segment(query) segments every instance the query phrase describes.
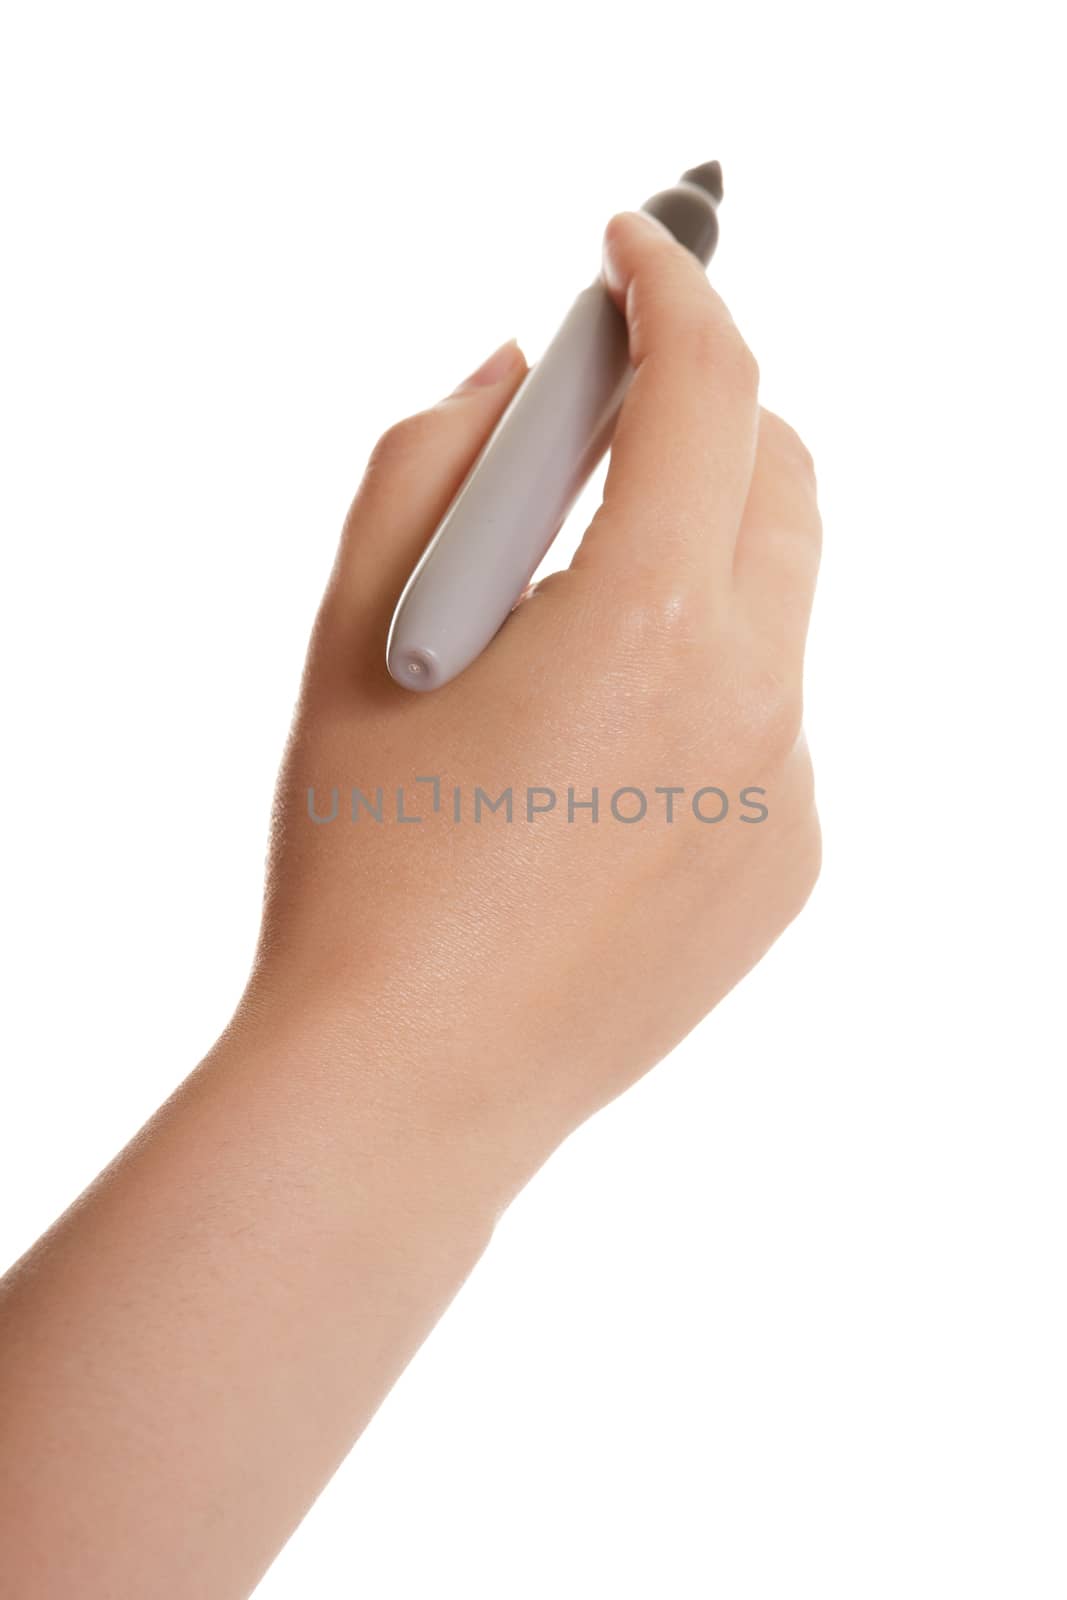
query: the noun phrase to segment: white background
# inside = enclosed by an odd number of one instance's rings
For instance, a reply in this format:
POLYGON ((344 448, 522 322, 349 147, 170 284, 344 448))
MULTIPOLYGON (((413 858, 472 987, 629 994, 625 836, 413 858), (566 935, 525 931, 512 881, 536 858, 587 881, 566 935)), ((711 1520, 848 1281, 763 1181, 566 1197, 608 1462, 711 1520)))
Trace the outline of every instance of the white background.
POLYGON ((310 621, 343 514, 372 440, 394 418, 432 402, 513 332, 532 360, 598 262, 602 222, 714 155, 728 186, 713 275, 761 361, 766 403, 792 419, 816 454, 827 533, 806 690, 825 835, 825 872, 810 906, 759 968, 659 1071, 574 1137, 513 1208, 477 1273, 261 1587, 262 1597, 698 1597, 735 1600, 1057 1596, 1067 1593, 1064 1234, 1062 613, 1063 549, 1062 83, 1051 7, 733 5, 610 7, 6 4, 0 39, 3 826, 0 1259, 14 1260, 210 1046, 239 994, 254 939, 270 793, 310 621))

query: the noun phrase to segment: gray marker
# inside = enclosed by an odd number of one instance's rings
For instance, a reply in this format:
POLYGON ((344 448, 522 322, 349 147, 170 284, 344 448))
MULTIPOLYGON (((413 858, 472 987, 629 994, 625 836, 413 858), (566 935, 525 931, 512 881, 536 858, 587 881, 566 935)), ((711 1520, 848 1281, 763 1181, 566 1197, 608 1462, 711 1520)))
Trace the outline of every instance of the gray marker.
MULTIPOLYGON (((391 624, 387 647, 387 667, 395 682, 415 692, 437 689, 459 674, 483 651, 506 620, 559 531, 576 498, 609 445, 615 422, 633 371, 629 362, 626 324, 598 277, 578 298, 544 354, 527 375, 473 465, 404 588, 391 624)), ((711 162, 687 171, 677 185, 650 198, 641 209, 657 218, 706 266, 718 238, 717 206, 723 194, 720 163, 711 162)))

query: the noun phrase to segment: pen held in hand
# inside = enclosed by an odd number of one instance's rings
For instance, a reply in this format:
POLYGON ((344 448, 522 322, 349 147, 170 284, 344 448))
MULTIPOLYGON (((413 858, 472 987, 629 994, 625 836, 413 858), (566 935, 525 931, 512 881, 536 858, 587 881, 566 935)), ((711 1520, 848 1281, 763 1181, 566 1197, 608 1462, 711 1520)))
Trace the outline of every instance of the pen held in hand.
MULTIPOLYGON (((475 461, 404 588, 389 628, 386 663, 393 679, 408 690, 426 692, 448 683, 480 655, 506 620, 559 531, 574 502, 606 450, 633 371, 629 361, 626 324, 599 277, 580 294, 540 360, 527 375, 475 461)), ((641 209, 661 223, 706 266, 718 238, 717 208, 723 194, 720 163, 710 162, 685 172, 678 184, 651 197, 641 209)))

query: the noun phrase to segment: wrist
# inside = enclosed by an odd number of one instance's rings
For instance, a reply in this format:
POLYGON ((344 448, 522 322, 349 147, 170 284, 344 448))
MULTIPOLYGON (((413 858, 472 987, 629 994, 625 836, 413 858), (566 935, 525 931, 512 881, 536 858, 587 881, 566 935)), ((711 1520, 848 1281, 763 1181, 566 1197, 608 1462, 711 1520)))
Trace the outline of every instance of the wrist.
POLYGON ((361 1196, 367 1176, 374 1172, 396 1189, 396 1201, 407 1217, 432 1218, 437 1229, 484 1246, 502 1212, 564 1136, 531 1107, 503 1103, 457 1030, 444 1018, 429 1026, 418 1008, 392 1004, 372 992, 341 995, 324 983, 281 995, 274 985, 253 981, 204 1067, 212 1070, 270 1078, 276 1093, 289 1100, 300 1123, 314 1127, 324 1146, 338 1191, 361 1196))

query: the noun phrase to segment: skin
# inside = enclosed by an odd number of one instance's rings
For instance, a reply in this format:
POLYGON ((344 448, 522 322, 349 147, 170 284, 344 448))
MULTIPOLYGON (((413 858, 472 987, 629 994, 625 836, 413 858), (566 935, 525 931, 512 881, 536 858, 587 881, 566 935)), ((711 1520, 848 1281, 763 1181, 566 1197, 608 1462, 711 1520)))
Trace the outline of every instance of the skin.
POLYGON ((472 668, 433 695, 405 694, 384 672, 387 624, 406 575, 527 368, 513 344, 441 403, 392 427, 377 444, 349 515, 312 635, 298 710, 279 778, 261 937, 253 971, 224 1036, 168 1103, 0 1284, 0 1595, 34 1600, 142 1595, 197 1600, 249 1593, 482 1253, 504 1208, 568 1133, 662 1058, 753 965, 803 906, 819 870, 819 834, 801 718, 802 659, 821 539, 811 458, 789 426, 759 406, 757 365, 701 268, 654 220, 624 212, 605 231, 604 281, 627 318, 635 375, 619 422, 603 501, 570 568, 535 587, 472 668), (640 824, 620 825, 607 810, 615 789, 715 786, 731 798, 729 817, 710 827, 680 797, 670 825, 659 801, 640 824), (345 819, 349 790, 404 787, 422 823, 345 819), (449 822, 452 786, 516 794, 516 816, 449 822), (746 785, 765 789, 766 820, 743 824, 735 799, 746 785), (558 809, 525 821, 526 786, 554 787, 558 809), (332 785, 341 789, 341 817, 326 827, 308 818, 308 788, 326 814, 332 785), (565 816, 568 785, 581 801, 600 790, 601 820, 565 816), (424 774, 441 775, 444 811, 433 814, 424 774))

